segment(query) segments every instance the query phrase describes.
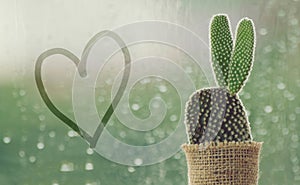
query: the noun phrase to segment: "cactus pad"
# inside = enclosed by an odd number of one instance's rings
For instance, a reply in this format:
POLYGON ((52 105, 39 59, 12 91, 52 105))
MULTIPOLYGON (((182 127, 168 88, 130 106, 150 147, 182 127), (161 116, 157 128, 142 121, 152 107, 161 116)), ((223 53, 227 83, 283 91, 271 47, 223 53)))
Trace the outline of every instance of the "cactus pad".
POLYGON ((196 92, 191 96, 190 100, 187 104, 186 110, 185 121, 187 127, 187 131, 189 136, 190 144, 198 144, 206 142, 215 141, 220 142, 229 141, 251 141, 250 128, 247 119, 246 113, 237 95, 233 95, 225 88, 212 88, 208 89, 203 89, 196 92))
POLYGON ((238 92, 242 87, 246 81, 247 78, 250 73, 254 56, 255 38, 254 28, 253 24, 251 20, 247 18, 244 18, 239 24, 237 29, 235 45, 232 57, 230 64, 230 67, 228 79, 228 83, 229 89, 231 94, 234 94, 238 92))
POLYGON ((211 57, 212 63, 215 73, 216 79, 220 87, 226 87, 228 84, 229 66, 233 48, 233 41, 228 18, 226 15, 218 15, 213 18, 211 22, 210 33, 211 57))

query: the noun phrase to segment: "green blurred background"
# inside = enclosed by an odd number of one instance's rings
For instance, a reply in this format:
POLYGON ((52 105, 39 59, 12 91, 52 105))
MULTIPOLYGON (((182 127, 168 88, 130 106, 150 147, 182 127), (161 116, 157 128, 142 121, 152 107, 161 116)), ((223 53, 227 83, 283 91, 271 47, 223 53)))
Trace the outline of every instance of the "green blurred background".
MULTIPOLYGON (((120 165, 107 160, 91 150, 86 142, 69 129, 48 110, 39 95, 33 77, 33 71, 36 58, 44 50, 55 47, 67 48, 79 56, 88 39, 99 31, 142 20, 165 20, 183 25, 196 33, 208 43, 208 28, 210 17, 216 13, 227 13, 231 19, 233 29, 239 19, 245 16, 252 18, 256 25, 257 39, 255 63, 249 81, 240 94, 249 116, 254 140, 264 142, 261 158, 259 185, 293 185, 300 184, 300 148, 299 144, 300 130, 299 122, 300 106, 299 94, 300 86, 299 66, 300 50, 300 4, 299 0, 229 1, 193 1, 189 0, 147 1, 47 1, 17 1, 0 1, 0 140, 0 184, 6 185, 21 184, 48 184, 53 185, 71 184, 114 185, 153 184, 160 185, 187 184, 187 170, 184 154, 180 151, 168 160, 149 166, 136 167, 120 165)), ((145 134, 133 131, 116 122, 108 125, 108 129, 115 137, 132 144, 141 145, 153 144, 167 137, 175 128, 180 116, 180 109, 177 105, 178 98, 172 85, 163 80, 148 78, 135 86, 132 90, 129 103, 136 117, 145 118, 149 115, 148 104, 153 95, 160 96, 169 105, 166 117, 160 127, 145 134)), ((72 118, 71 91, 72 81, 75 71, 74 67, 61 58, 54 58, 53 62, 45 64, 48 69, 43 71, 47 89, 57 106, 72 118)), ((114 72, 108 65, 97 85, 96 98, 100 117, 104 112, 104 108, 108 105, 114 72)), ((207 86, 203 73, 195 68, 189 58, 185 57, 179 63, 189 74, 198 88, 207 86)))

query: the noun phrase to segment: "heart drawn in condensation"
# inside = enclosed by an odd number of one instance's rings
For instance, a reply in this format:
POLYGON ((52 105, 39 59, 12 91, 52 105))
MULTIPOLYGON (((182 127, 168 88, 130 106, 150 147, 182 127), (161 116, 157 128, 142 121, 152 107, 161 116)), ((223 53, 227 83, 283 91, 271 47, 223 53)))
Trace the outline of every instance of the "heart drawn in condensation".
POLYGON ((104 128, 108 122, 114 112, 114 108, 116 107, 120 100, 123 94, 129 79, 131 58, 129 51, 122 39, 115 33, 109 30, 105 30, 100 32, 90 39, 83 51, 82 55, 81 60, 71 52, 65 49, 61 48, 56 48, 50 49, 42 53, 38 58, 36 62, 35 69, 35 78, 37 87, 42 98, 46 105, 52 113, 62 121, 76 132, 89 143, 91 148, 95 147, 100 136, 104 128), (72 61, 75 64, 81 78, 88 76, 87 75, 87 58, 89 54, 91 49, 99 39, 104 37, 109 37, 113 39, 120 47, 123 54, 124 60, 124 72, 122 76, 121 82, 116 94, 105 113, 101 121, 98 125, 96 130, 93 135, 88 134, 85 130, 81 129, 74 121, 69 118, 56 107, 50 99, 45 89, 42 79, 41 74, 41 70, 43 62, 47 57, 58 54, 66 57, 72 61))

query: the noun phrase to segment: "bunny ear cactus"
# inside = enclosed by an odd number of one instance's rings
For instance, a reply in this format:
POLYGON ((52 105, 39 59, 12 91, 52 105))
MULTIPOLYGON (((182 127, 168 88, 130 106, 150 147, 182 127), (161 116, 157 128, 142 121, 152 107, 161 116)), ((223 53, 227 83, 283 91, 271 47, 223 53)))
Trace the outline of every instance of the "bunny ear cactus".
POLYGON ((247 18, 243 18, 238 24, 236 32, 235 43, 233 40, 228 17, 225 15, 217 15, 213 17, 210 27, 211 60, 217 82, 220 87, 208 88, 199 90, 192 95, 186 106, 185 122, 189 138, 190 144, 198 144, 212 141, 219 142, 232 142, 251 141, 252 139, 249 125, 245 110, 237 94, 245 84, 250 73, 254 57, 255 39, 255 34, 253 22, 247 18))

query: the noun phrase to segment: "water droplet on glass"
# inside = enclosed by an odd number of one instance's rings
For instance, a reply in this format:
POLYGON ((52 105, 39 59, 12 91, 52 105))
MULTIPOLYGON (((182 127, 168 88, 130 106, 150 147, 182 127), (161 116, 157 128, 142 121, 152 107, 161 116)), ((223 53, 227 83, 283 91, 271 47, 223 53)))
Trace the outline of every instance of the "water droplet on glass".
POLYGON ((23 107, 23 105, 20 109, 21 112, 25 112, 26 111, 26 107, 23 107))
POLYGON ((267 29, 265 28, 261 28, 259 31, 260 35, 266 35, 267 33, 267 29))
POLYGON ((25 115, 22 115, 21 118, 23 121, 27 121, 28 119, 29 118, 25 115))
POLYGON ((154 81, 160 82, 163 80, 159 77, 158 77, 154 79, 156 80, 154 81))
POLYGON ((121 138, 125 138, 126 136, 126 132, 125 131, 121 131, 119 134, 121 138))
POLYGON ((300 107, 296 107, 295 109, 295 113, 298 114, 300 114, 300 107))
POLYGON ((131 173, 135 172, 135 168, 133 167, 128 167, 128 171, 131 173))
POLYGON ((300 168, 299 166, 293 166, 293 171, 294 173, 298 173, 298 172, 300 168))
POLYGON ((44 124, 40 124, 40 127, 39 128, 41 132, 45 131, 46 127, 46 125, 44 124))
POLYGON ((247 117, 248 116, 252 115, 251 114, 251 111, 250 110, 246 110, 247 117))
POLYGON ((298 20, 295 18, 293 18, 289 20, 289 24, 294 26, 298 24, 298 20))
POLYGON ((14 98, 17 98, 18 97, 18 93, 15 91, 13 91, 12 94, 14 98))
POLYGON ((98 98, 98 102, 102 103, 103 101, 104 103, 105 99, 103 96, 99 96, 98 98))
POLYGON ((147 144, 151 144, 155 143, 155 138, 150 136, 146 137, 146 140, 147 144))
POLYGON ((286 87, 284 83, 281 82, 277 84, 277 88, 281 90, 285 89, 285 87, 286 87))
POLYGON ((287 128, 283 128, 282 131, 283 135, 288 135, 289 131, 289 129, 287 128))
POLYGON ((170 121, 175 122, 173 121, 177 121, 177 115, 174 114, 170 116, 170 121))
POLYGON ((54 131, 50 131, 48 135, 49 135, 50 138, 54 138, 56 134, 54 131))
POLYGON ((85 164, 85 170, 89 171, 94 169, 93 163, 91 163, 89 162, 85 164))
POLYGON ((265 47, 264 46, 263 51, 264 53, 268 53, 272 51, 272 47, 273 46, 269 45, 265 47))
POLYGON ((20 96, 25 96, 26 95, 26 91, 24 90, 20 90, 19 93, 20 96))
POLYGON ((181 158, 181 154, 179 153, 178 153, 174 155, 174 158, 178 160, 181 158))
POLYGON ((291 93, 287 90, 285 90, 284 93, 284 97, 288 99, 289 101, 293 101, 295 99, 295 95, 291 93))
POLYGON ((160 106, 160 104, 158 100, 156 99, 154 99, 151 104, 152 107, 155 108, 159 108, 160 106))
POLYGON ((78 135, 78 133, 72 130, 69 130, 68 132, 68 136, 72 138, 73 137, 79 136, 78 135))
POLYGON ((26 142, 28 140, 27 136, 22 136, 21 139, 22 142, 26 142))
POLYGON ((149 78, 145 78, 141 80, 140 81, 141 84, 146 84, 151 82, 151 79, 149 78))
POLYGON ((266 107, 265 105, 264 111, 267 113, 271 113, 273 109, 272 106, 268 105, 266 107))
POLYGON ((93 149, 89 148, 86 150, 86 152, 88 155, 92 155, 94 153, 93 149))
POLYGON ((249 93, 244 93, 243 97, 246 99, 250 99, 251 98, 251 94, 249 93))
POLYGON ((298 157, 296 156, 291 156, 290 159, 292 163, 298 163, 299 161, 298 162, 298 157))
POLYGON ((71 162, 65 162, 61 165, 60 170, 62 172, 69 172, 74 171, 74 164, 71 162))
POLYGON ((191 66, 187 66, 185 69, 185 72, 188 74, 192 73, 193 71, 191 66))
POLYGON ((58 147, 59 152, 60 151, 64 151, 65 150, 65 146, 62 144, 61 143, 58 147))
POLYGON ((25 157, 25 151, 21 150, 20 149, 19 153, 18 153, 21 158, 25 157))
POLYGON ((40 121, 44 121, 45 120, 45 116, 43 115, 39 115, 39 119, 40 121))
POLYGON ((259 125, 263 124, 262 123, 262 120, 259 118, 257 118, 254 122, 254 124, 259 125))
POLYGON ((290 114, 289 117, 288 117, 290 121, 295 121, 296 119, 296 115, 294 114, 290 114))
POLYGON ((7 136, 3 138, 3 142, 6 144, 9 144, 11 142, 11 138, 7 136))
POLYGON ((272 116, 271 120, 273 123, 277 123, 279 121, 279 117, 277 116, 272 116))
POLYGON ((132 106, 132 110, 136 111, 140 109, 140 106, 137 104, 133 104, 132 106))
POLYGON ((160 85, 159 87, 159 91, 163 93, 167 91, 167 87, 164 85, 160 85))
POLYGON ((266 135, 267 134, 267 130, 265 129, 258 129, 257 132, 258 135, 266 135))
POLYGON ((45 146, 43 142, 39 142, 38 144, 37 142, 37 148, 40 150, 44 149, 45 146))
POLYGON ((36 157, 34 156, 30 156, 29 158, 29 162, 32 163, 36 162, 36 157))
POLYGON ((85 185, 97 185, 97 183, 95 182, 89 182, 85 183, 85 185))
POLYGON ((291 136, 291 140, 294 142, 298 142, 298 136, 295 134, 291 136))
POLYGON ((284 17, 286 14, 284 10, 279 10, 278 13, 279 18, 280 17, 284 17))
POLYGON ((105 80, 105 82, 107 85, 111 85, 113 81, 110 77, 109 79, 105 80))
POLYGON ((137 158, 134 160, 134 164, 138 166, 142 165, 143 164, 143 160, 141 158, 137 158))
POLYGON ((153 132, 154 136, 158 136, 160 138, 164 138, 166 133, 164 133, 166 132, 159 129, 155 129, 153 132))

